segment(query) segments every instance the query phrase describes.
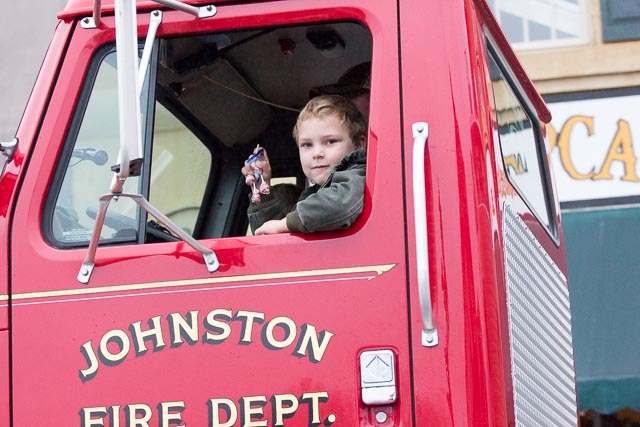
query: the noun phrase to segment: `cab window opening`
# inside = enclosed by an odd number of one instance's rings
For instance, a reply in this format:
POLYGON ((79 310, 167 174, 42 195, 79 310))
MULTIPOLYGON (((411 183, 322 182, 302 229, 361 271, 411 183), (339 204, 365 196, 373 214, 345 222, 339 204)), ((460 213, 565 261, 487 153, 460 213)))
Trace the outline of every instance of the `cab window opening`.
MULTIPOLYGON (((350 69, 359 64, 365 64, 370 74, 372 43, 371 33, 361 24, 353 21, 315 24, 230 31, 223 33, 204 33, 158 39, 151 62, 154 71, 147 74, 147 97, 142 99, 142 122, 145 158, 141 176, 127 178, 126 191, 141 194, 190 235, 198 239, 229 237, 246 235, 248 226, 247 211, 251 192, 239 170, 256 145, 266 146, 273 168, 274 185, 281 179, 304 188, 307 184, 292 133, 299 111, 314 94, 313 88, 330 88, 350 69)), ((43 222, 46 237, 52 245, 61 248, 86 247, 91 236, 99 197, 108 192, 113 174, 109 167, 116 163, 119 145, 115 51, 112 45, 107 55, 96 55, 91 66, 97 71, 88 74, 83 91, 88 101, 78 105, 75 115, 78 131, 68 135, 66 163, 61 163, 57 172, 59 186, 51 189, 43 222)), ((135 204, 122 200, 110 205, 99 244, 151 243, 177 240, 174 236, 154 218, 140 210, 135 204)))
POLYGON ((549 169, 544 142, 537 118, 532 109, 524 100, 524 96, 505 67, 497 50, 487 39, 489 66, 497 123, 497 130, 505 173, 508 180, 516 191, 520 195, 552 239, 557 245, 557 226, 554 214, 551 187, 549 183, 549 169))

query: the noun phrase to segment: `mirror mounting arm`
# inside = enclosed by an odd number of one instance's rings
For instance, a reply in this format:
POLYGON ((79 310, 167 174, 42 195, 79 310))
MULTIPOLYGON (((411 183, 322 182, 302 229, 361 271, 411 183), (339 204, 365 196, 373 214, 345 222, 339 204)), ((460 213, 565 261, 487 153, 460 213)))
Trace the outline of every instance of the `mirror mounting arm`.
MULTIPOLYGON (((162 213, 140 194, 123 194, 124 184, 128 177, 138 175, 143 163, 139 156, 142 151, 141 124, 140 90, 146 77, 146 68, 156 30, 162 20, 162 13, 152 12, 150 25, 141 65, 139 65, 138 51, 137 11, 135 0, 115 0, 115 16, 118 92, 120 139, 120 146, 117 165, 112 167, 113 175, 109 193, 100 197, 96 220, 88 250, 77 277, 78 281, 84 284, 88 283, 94 267, 95 257, 108 207, 113 198, 125 197, 134 200, 138 206, 155 217, 167 228, 193 248, 202 254, 209 272, 214 273, 219 267, 219 263, 213 251, 203 246, 162 213)), ((175 0, 154 0, 155 2, 189 12, 197 8, 183 4, 175 0)), ((94 23, 100 21, 100 0, 94 0, 94 23)), ((215 13, 215 8, 204 6, 205 14, 215 13)))
POLYGON ((1 141, 0 144, 0 154, 5 157, 5 164, 11 162, 15 153, 18 141, 15 137, 13 140, 7 142, 1 141))
POLYGON ((174 223, 165 215, 152 205, 142 196, 138 194, 116 193, 102 195, 99 200, 99 206, 93 231, 87 254, 78 273, 77 279, 80 283, 87 284, 89 281, 95 265, 95 256, 99 242, 100 236, 105 220, 107 210, 111 200, 123 197, 132 199, 144 210, 155 217, 160 223, 166 227, 183 241, 202 254, 207 268, 210 273, 217 271, 219 267, 219 262, 214 252, 200 243, 174 223))
MULTIPOLYGON (((164 6, 190 14, 200 19, 215 16, 217 12, 217 8, 213 4, 197 7, 189 5, 177 0, 152 0, 154 2, 164 6)), ((81 26, 86 29, 94 29, 100 27, 102 14, 101 0, 94 0, 93 13, 91 17, 85 17, 81 22, 81 26)))

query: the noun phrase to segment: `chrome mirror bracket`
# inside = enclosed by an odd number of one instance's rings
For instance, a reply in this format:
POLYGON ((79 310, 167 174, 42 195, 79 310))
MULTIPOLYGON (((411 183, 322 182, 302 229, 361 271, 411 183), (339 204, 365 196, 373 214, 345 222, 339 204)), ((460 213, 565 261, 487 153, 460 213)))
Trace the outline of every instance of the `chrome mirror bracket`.
POLYGON ((88 284, 90 278, 95 266, 95 256, 107 211, 110 203, 115 198, 130 198, 144 210, 155 217, 159 222, 166 227, 179 238, 201 254, 209 272, 213 273, 219 269, 220 264, 214 251, 204 246, 183 230, 170 219, 147 201, 142 195, 121 193, 123 194, 110 193, 102 196, 99 200, 99 205, 94 228, 87 253, 76 279, 81 283, 88 284))
POLYGON ((4 141, 0 142, 0 154, 5 157, 5 163, 9 163, 12 160, 15 153, 18 142, 18 138, 14 138, 13 140, 5 142, 4 141))

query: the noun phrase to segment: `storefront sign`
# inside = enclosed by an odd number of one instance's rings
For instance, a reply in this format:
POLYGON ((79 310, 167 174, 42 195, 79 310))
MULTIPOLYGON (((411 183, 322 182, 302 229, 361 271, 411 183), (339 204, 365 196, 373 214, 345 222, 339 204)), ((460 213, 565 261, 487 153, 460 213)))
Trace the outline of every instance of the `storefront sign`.
POLYGON ((547 100, 554 119, 548 128, 549 142, 552 148, 552 166, 554 170, 560 202, 577 202, 592 201, 594 205, 608 205, 607 200, 625 198, 640 196, 640 165, 637 160, 640 155, 640 95, 626 95, 556 102, 547 100))

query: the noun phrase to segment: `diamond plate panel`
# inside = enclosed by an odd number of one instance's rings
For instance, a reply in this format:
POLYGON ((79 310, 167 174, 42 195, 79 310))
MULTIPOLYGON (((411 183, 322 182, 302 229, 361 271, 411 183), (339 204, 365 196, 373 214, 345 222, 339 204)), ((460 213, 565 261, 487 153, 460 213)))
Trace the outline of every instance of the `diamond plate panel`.
POLYGON ((510 344, 516 425, 524 427, 552 426, 557 427, 574 427, 578 425, 577 407, 569 299, 567 281, 564 275, 551 259, 519 216, 509 206, 505 204, 503 234, 505 245, 505 257, 510 344))

